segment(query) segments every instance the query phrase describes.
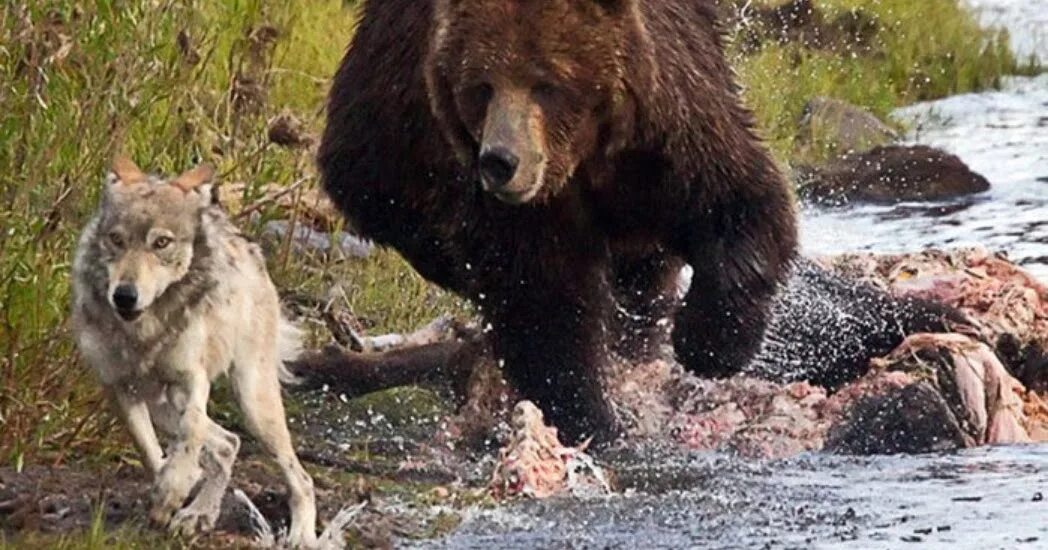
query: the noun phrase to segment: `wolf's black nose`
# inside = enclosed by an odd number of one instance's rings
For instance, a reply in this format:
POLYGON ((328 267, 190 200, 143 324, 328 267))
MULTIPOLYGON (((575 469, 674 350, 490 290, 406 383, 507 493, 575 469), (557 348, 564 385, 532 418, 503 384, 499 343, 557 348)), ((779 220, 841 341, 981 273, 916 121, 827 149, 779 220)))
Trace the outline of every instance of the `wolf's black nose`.
POLYGON ((482 152, 479 158, 479 167, 481 175, 489 190, 497 190, 503 187, 512 180, 519 163, 519 159, 514 153, 503 147, 493 147, 482 152))
POLYGON ((130 284, 120 284, 115 289, 112 296, 113 302, 117 309, 122 310, 133 310, 137 304, 138 296, 137 290, 135 286, 130 284))

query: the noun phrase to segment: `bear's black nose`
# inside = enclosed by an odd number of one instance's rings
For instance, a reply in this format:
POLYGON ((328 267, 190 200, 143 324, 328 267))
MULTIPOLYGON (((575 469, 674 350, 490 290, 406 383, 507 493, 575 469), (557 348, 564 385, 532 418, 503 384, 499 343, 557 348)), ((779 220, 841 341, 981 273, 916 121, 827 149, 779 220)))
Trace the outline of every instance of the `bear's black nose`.
POLYGON ((497 190, 503 187, 511 181, 519 163, 519 158, 505 147, 493 147, 482 152, 479 158, 479 165, 480 173, 488 190, 497 190))
POLYGON ((136 287, 130 284, 120 284, 115 289, 112 297, 114 305, 118 310, 125 311, 133 311, 137 305, 138 295, 136 287))

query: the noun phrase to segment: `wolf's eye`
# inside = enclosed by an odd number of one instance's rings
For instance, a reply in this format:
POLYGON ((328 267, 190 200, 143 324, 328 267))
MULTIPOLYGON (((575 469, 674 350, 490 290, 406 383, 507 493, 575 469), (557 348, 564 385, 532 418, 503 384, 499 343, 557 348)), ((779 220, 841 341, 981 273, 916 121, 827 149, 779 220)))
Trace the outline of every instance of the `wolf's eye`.
POLYGON ((161 236, 156 239, 153 244, 154 249, 158 250, 162 250, 166 248, 171 244, 172 240, 171 238, 165 236, 161 236))
POLYGON ((121 234, 117 232, 111 232, 108 236, 109 241, 115 248, 121 248, 125 245, 124 240, 121 234))

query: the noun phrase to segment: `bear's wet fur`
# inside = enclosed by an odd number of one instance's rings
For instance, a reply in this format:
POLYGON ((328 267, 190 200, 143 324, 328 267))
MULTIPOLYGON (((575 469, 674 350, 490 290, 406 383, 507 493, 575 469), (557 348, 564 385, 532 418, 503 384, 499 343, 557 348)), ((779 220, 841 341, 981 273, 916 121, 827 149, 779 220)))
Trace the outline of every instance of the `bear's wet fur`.
POLYGON ((723 51, 713 2, 696 0, 384 0, 365 2, 361 21, 331 89, 327 125, 318 156, 324 187, 358 232, 401 253, 426 278, 475 302, 491 327, 492 344, 511 383, 541 407, 567 438, 613 436, 619 428, 601 387, 601 374, 617 352, 634 361, 653 358, 668 338, 665 319, 673 318, 672 341, 679 361, 699 375, 729 375, 747 366, 761 345, 774 294, 787 278, 798 252, 792 192, 752 130, 752 115, 742 105, 723 51), (677 275, 684 264, 693 266, 693 283, 682 301, 677 299, 677 275))

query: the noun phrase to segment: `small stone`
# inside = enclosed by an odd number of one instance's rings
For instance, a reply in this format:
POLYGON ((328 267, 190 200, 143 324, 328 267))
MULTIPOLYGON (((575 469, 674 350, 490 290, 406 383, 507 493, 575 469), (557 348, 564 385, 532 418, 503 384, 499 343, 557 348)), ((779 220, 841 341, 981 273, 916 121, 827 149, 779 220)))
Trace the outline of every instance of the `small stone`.
POLYGON ((302 122, 292 114, 288 112, 284 112, 269 121, 267 135, 269 140, 273 143, 282 146, 292 148, 307 146, 313 143, 313 138, 304 130, 302 122))
POLYGON ((898 137, 893 129, 865 109, 834 98, 824 97, 814 97, 805 105, 798 126, 797 142, 803 148, 825 148, 837 154, 852 152, 864 152, 874 147, 890 143, 898 137))

